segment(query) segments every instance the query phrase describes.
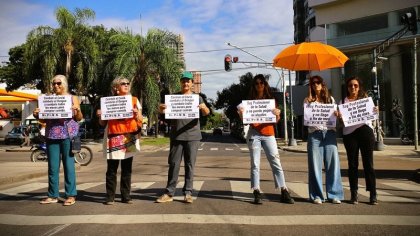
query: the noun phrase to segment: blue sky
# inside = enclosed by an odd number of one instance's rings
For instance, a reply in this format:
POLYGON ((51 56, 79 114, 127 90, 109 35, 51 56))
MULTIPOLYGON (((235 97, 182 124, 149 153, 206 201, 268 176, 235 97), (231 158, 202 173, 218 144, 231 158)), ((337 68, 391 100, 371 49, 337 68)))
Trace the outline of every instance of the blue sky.
POLYGON ((226 54, 239 57, 240 61, 259 61, 258 59, 226 45, 226 41, 236 45, 265 60, 271 62, 277 53, 293 42, 293 8, 291 0, 243 0, 237 1, 215 0, 149 0, 125 0, 121 1, 101 0, 16 0, 10 1, 2 0, 0 4, 0 61, 6 61, 9 48, 22 44, 30 30, 41 25, 56 26, 54 11, 58 6, 63 6, 72 11, 76 8, 89 8, 95 11, 97 17, 89 24, 94 25, 102 24, 108 28, 131 29, 134 33, 145 34, 149 28, 158 28, 167 30, 184 36, 185 57, 188 70, 197 70, 202 71, 202 91, 210 98, 216 98, 216 92, 221 90, 233 83, 238 83, 239 77, 247 72, 269 74, 273 74, 270 83, 273 87, 277 84, 279 77, 275 71, 266 68, 240 69, 249 66, 244 64, 234 64, 234 70, 230 72, 223 71, 223 59, 226 54))

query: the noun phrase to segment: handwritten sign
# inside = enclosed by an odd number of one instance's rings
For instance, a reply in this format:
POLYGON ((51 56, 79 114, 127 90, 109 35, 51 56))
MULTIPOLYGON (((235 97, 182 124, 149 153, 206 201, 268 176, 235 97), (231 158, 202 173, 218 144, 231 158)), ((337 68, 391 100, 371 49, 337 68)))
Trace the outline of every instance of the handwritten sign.
POLYGON ((363 124, 367 122, 368 121, 370 121, 378 119, 378 115, 374 110, 375 106, 371 97, 361 99, 351 102, 339 105, 339 109, 342 115, 343 122, 345 127, 359 124, 363 124))
POLYGON ((115 96, 103 97, 100 99, 101 111, 101 120, 105 120, 124 119, 133 117, 133 111, 132 96, 130 95, 127 95, 123 96, 115 96))
POLYGON ((195 94, 188 95, 165 95, 165 106, 166 104, 165 117, 167 119, 192 119, 199 118, 199 95, 195 94))
POLYGON ((276 123, 276 117, 271 110, 275 109, 275 100, 273 99, 262 99, 260 100, 243 100, 242 102, 243 110, 244 108, 243 115, 243 123, 245 124, 258 123, 276 123))
POLYGON ((71 118, 73 114, 71 109, 72 105, 72 99, 71 95, 41 95, 38 97, 39 109, 40 107, 39 118, 42 119, 54 119, 71 118))
POLYGON ((317 126, 336 127, 336 117, 333 112, 337 110, 337 105, 335 104, 328 104, 310 103, 306 103, 304 106, 304 125, 307 126, 317 126))

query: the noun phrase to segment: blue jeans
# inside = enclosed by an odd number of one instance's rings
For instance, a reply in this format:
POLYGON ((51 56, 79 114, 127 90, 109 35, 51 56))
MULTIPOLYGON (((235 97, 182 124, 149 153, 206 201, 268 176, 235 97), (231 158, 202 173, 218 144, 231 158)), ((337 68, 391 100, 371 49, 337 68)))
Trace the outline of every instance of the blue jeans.
POLYGON ((308 172, 309 194, 309 198, 312 200, 318 198, 324 201, 325 199, 323 195, 322 170, 323 164, 324 164, 326 179, 326 187, 327 199, 336 199, 343 200, 344 198, 341 176, 340 167, 336 138, 336 132, 332 130, 326 131, 316 131, 309 134, 307 146, 308 154, 308 172))
POLYGON ((274 136, 265 136, 260 134, 254 129, 251 126, 248 131, 247 142, 250 151, 251 165, 251 188, 255 190, 260 188, 260 165, 261 147, 263 148, 266 155, 268 161, 272 170, 275 186, 276 189, 286 187, 283 169, 280 162, 280 158, 279 153, 277 147, 277 143, 274 136))
POLYGON ((65 183, 65 197, 74 197, 77 195, 76 186, 75 161, 72 153, 71 152, 71 143, 69 138, 66 139, 60 139, 56 140, 50 139, 47 140, 48 170, 48 179, 49 183, 48 188, 48 197, 55 198, 59 197, 59 185, 60 163, 60 158, 63 163, 65 183))

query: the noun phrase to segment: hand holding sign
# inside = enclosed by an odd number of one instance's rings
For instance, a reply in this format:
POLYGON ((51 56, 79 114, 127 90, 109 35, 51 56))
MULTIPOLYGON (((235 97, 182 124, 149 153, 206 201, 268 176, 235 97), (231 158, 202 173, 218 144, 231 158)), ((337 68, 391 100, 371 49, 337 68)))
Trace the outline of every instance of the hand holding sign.
POLYGON ((374 104, 371 97, 361 99, 347 103, 339 105, 341 116, 345 127, 359 124, 363 124, 369 121, 376 120, 378 117, 377 108, 374 104))

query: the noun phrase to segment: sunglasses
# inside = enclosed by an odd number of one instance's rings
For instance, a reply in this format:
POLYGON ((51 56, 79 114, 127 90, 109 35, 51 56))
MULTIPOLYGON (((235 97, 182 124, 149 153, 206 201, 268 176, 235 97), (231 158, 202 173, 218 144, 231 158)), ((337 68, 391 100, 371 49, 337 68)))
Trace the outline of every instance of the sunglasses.
POLYGON ((264 85, 264 82, 255 82, 254 85, 264 85))
POLYGON ((131 84, 128 82, 123 82, 119 84, 122 86, 127 86, 131 84))
POLYGON ((61 86, 62 82, 53 82, 52 85, 55 86, 56 85, 61 86))
POLYGON ((321 81, 317 80, 313 81, 312 80, 312 84, 318 84, 318 85, 322 83, 321 81))
POLYGON ((348 84, 348 87, 350 88, 354 87, 357 88, 360 86, 357 84, 348 84))

